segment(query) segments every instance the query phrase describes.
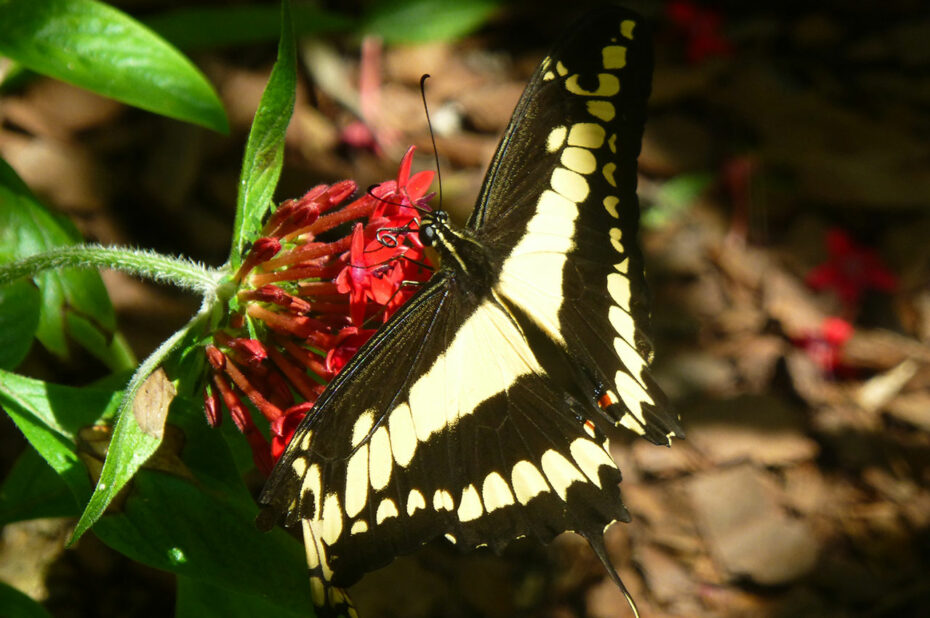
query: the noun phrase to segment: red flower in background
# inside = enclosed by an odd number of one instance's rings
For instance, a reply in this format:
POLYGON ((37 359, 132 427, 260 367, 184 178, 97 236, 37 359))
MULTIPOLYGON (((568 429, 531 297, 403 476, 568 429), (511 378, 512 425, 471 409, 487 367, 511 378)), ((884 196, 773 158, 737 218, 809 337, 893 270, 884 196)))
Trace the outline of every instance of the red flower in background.
POLYGON ((685 54, 687 61, 691 64, 699 64, 708 58, 718 56, 729 56, 733 51, 733 46, 721 31, 722 18, 719 12, 700 6, 689 0, 673 0, 666 5, 666 14, 677 34, 685 40, 685 54))
POLYGON ((248 438, 257 468, 267 475, 285 449, 301 420, 308 414, 327 383, 376 331, 363 327, 372 317, 385 322, 415 291, 406 282, 426 282, 433 270, 418 238, 420 214, 431 196, 425 195, 434 176, 431 170, 410 175, 413 147, 402 160, 397 179, 382 183, 360 198, 337 209, 357 188, 351 181, 315 187, 299 200, 287 200, 270 216, 263 229, 264 237, 254 243, 235 278, 242 286, 233 304, 235 308, 226 326, 213 334, 213 343, 206 347, 211 377, 204 394, 206 417, 213 427, 221 421, 221 407, 228 410, 238 429, 248 438), (357 221, 349 235, 332 241, 319 241, 320 235, 350 221, 357 221), (271 445, 252 421, 251 410, 258 410, 270 423, 271 445))
POLYGON ((854 327, 848 322, 838 317, 827 317, 823 322, 819 331, 810 333, 793 341, 794 344, 804 350, 807 354, 821 369, 826 374, 832 376, 842 376, 849 373, 849 368, 843 365, 842 360, 843 348, 854 332, 854 327))
POLYGON ((873 249, 859 245, 843 230, 836 228, 827 231, 826 244, 829 256, 826 262, 812 269, 806 276, 806 283, 815 290, 833 289, 849 314, 854 314, 863 295, 870 290, 885 292, 893 292, 897 286, 897 277, 883 263, 878 255, 873 249))

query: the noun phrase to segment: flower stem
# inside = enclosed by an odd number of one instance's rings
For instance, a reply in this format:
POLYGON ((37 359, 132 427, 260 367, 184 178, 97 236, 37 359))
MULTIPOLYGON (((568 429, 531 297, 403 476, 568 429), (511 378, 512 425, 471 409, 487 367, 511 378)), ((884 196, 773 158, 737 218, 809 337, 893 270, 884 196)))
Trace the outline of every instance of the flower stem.
POLYGON ((108 268, 197 292, 205 297, 214 296, 222 273, 186 259, 167 256, 151 251, 83 244, 60 248, 27 257, 17 262, 0 265, 0 286, 24 277, 31 277, 47 270, 59 268, 108 268))

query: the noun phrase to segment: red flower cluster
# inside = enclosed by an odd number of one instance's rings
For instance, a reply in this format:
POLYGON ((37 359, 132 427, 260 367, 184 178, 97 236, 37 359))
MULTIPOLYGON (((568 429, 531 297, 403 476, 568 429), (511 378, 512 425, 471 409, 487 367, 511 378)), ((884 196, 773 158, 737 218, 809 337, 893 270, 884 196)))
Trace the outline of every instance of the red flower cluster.
POLYGON ((827 261, 811 270, 806 277, 807 284, 816 290, 833 289, 843 304, 848 313, 854 313, 863 295, 870 290, 885 292, 893 292, 897 286, 897 277, 883 263, 878 255, 873 249, 859 245, 843 230, 835 228, 828 231, 826 237, 826 245, 829 256, 827 261))
POLYGON ((722 18, 719 13, 711 9, 701 7, 689 0, 673 0, 666 5, 666 13, 674 29, 685 41, 685 55, 688 62, 693 65, 699 64, 708 58, 716 56, 729 56, 733 50, 732 44, 721 31, 722 18))
POLYGON ((326 385, 375 331, 368 322, 387 320, 415 291, 406 283, 427 281, 433 270, 418 237, 420 212, 432 196, 425 195, 434 177, 431 170, 410 175, 414 148, 410 148, 402 161, 397 179, 381 183, 356 201, 337 209, 358 188, 352 180, 316 187, 298 200, 289 200, 280 205, 265 224, 262 237, 253 244, 235 278, 242 287, 231 304, 231 315, 225 327, 213 333, 213 342, 205 347, 211 375, 204 392, 206 416, 212 426, 219 425, 223 405, 251 445, 256 466, 266 475, 286 447, 300 421, 312 407, 326 385), (250 416, 254 408, 270 422, 271 447, 250 416), (357 221, 349 234, 335 240, 321 240, 321 235, 351 221, 357 221))
POLYGON ((857 313, 862 296, 872 290, 892 293, 897 288, 897 276, 886 267, 873 249, 859 245, 843 230, 834 227, 826 233, 826 246, 829 256, 827 261, 809 271, 806 277, 806 283, 815 290, 833 289, 842 303, 846 319, 835 317, 826 318, 818 332, 811 333, 794 341, 795 345, 802 348, 826 374, 842 377, 852 374, 851 370, 842 364, 842 349, 855 332, 851 321, 857 313))

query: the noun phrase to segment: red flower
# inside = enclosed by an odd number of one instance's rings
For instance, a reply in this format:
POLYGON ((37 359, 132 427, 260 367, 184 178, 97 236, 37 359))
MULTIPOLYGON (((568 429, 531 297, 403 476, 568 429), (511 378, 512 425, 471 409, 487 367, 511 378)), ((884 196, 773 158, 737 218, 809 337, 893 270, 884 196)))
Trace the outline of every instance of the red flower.
POLYGON ((819 331, 808 334, 792 342, 797 346, 803 349, 812 360, 828 375, 846 375, 851 371, 842 364, 842 351, 847 341, 852 337, 854 330, 853 326, 845 320, 835 317, 828 317, 823 322, 819 331))
POLYGON ((807 284, 816 290, 834 289, 847 311, 854 312, 863 294, 870 290, 893 292, 897 285, 897 277, 882 262, 876 252, 872 249, 856 244, 848 234, 842 230, 834 228, 827 232, 826 243, 829 256, 827 261, 811 270, 806 277, 807 284))
POLYGON ((337 337, 337 344, 329 350, 326 356, 325 363, 326 368, 332 376, 338 373, 358 350, 374 333, 375 329, 359 329, 355 327, 347 327, 341 331, 337 337))
POLYGON ((666 13, 677 34, 685 40, 685 54, 687 61, 691 64, 699 64, 708 58, 716 56, 729 56, 733 50, 732 44, 721 31, 722 18, 719 13, 711 9, 701 7, 689 0, 673 0, 666 5, 666 13))
POLYGON ((315 187, 298 200, 287 200, 270 216, 262 231, 263 237, 253 244, 234 280, 241 284, 226 325, 213 334, 212 343, 205 347, 211 374, 209 387, 204 389, 205 412, 211 425, 219 424, 221 407, 229 411, 237 427, 248 439, 257 468, 267 474, 328 382, 376 331, 362 328, 367 317, 378 316, 385 320, 415 291, 404 282, 425 282, 433 272, 418 237, 419 217, 431 196, 425 195, 434 176, 431 170, 410 175, 413 152, 411 147, 401 163, 396 180, 386 181, 341 209, 335 209, 357 189, 351 181, 315 187), (349 235, 330 242, 319 241, 319 236, 339 225, 357 220, 349 235), (260 434, 251 417, 252 409, 261 413, 270 423, 271 444, 260 434))

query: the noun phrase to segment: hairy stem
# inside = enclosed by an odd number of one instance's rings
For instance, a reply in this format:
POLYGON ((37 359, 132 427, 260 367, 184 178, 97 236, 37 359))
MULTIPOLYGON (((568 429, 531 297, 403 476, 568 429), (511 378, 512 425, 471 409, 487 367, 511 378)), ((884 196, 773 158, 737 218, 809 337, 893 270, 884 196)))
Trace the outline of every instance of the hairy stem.
POLYGON ((24 277, 32 277, 44 271, 57 268, 87 268, 94 269, 105 268, 112 269, 165 284, 170 284, 199 293, 206 298, 214 295, 222 273, 186 259, 167 256, 151 251, 86 244, 59 248, 25 258, 17 262, 0 265, 0 286, 24 277))

